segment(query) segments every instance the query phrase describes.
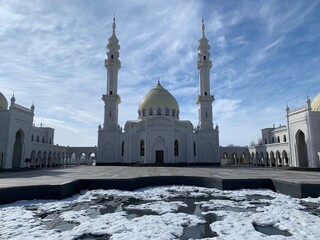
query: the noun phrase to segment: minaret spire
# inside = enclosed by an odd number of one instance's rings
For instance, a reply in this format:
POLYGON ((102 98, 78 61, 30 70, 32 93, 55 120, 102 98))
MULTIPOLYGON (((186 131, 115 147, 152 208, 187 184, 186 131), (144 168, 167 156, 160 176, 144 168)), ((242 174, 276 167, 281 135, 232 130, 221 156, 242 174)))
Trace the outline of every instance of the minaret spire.
POLYGON ((214 97, 210 93, 210 70, 212 66, 212 62, 210 58, 210 47, 209 42, 205 35, 205 27, 204 20, 202 17, 202 33, 201 37, 198 42, 198 53, 197 68, 199 72, 199 95, 197 99, 197 103, 199 107, 198 115, 199 119, 199 125, 200 129, 207 130, 213 128, 212 115, 212 104, 214 97))
POLYGON ((115 21, 115 15, 114 13, 113 24, 112 25, 113 35, 115 35, 116 24, 115 21))
POLYGON ((107 50, 107 55, 105 61, 105 67, 107 70, 107 87, 106 94, 104 94, 102 99, 105 103, 105 113, 104 128, 116 130, 118 127, 118 105, 121 101, 120 97, 117 92, 118 86, 118 71, 121 67, 121 63, 119 59, 119 53, 120 47, 118 38, 116 37, 115 30, 116 28, 115 17, 114 15, 112 26, 112 36, 108 39, 107 50))
POLYGON ((205 35, 205 28, 204 19, 202 15, 202 37, 206 36, 205 35))

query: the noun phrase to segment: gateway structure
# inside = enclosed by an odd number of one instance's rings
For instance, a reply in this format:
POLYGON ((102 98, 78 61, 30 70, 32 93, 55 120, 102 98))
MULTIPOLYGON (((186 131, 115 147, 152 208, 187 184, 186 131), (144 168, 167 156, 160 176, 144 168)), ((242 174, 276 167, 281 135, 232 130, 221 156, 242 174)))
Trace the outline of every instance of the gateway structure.
POLYGON ((116 24, 114 19, 112 27, 112 36, 109 38, 107 46, 108 51, 105 62, 105 66, 107 70, 107 91, 102 98, 105 104, 104 113, 104 122, 103 127, 99 126, 98 139, 98 155, 97 164, 138 163, 154 164, 171 163, 211 163, 220 164, 219 153, 219 135, 218 126, 213 127, 212 112, 212 103, 215 99, 210 93, 210 70, 212 66, 212 62, 210 58, 210 47, 209 42, 205 35, 205 28, 204 21, 202 21, 202 35, 198 43, 198 51, 197 68, 199 72, 199 94, 197 98, 199 125, 195 128, 189 120, 179 120, 179 104, 171 93, 162 86, 160 82, 143 97, 138 107, 138 119, 127 121, 123 131, 118 124, 118 106, 120 103, 120 97, 117 92, 118 80, 118 72, 121 67, 121 63, 119 59, 119 53, 120 45, 115 33, 116 24))

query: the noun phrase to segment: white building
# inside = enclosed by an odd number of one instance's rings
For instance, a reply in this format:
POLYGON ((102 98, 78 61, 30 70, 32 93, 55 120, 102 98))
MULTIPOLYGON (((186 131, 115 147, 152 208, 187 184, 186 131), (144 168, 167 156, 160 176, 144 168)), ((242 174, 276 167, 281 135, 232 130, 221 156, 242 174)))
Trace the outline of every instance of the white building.
POLYGON ((320 163, 319 159, 320 155, 320 93, 311 101, 307 96, 306 105, 292 110, 287 106, 286 110, 287 122, 287 126, 282 126, 262 129, 262 141, 261 145, 251 146, 248 148, 251 155, 251 161, 254 163, 271 166, 282 166, 299 167, 320 168, 320 163))
POLYGON ((175 163, 207 163, 220 164, 219 153, 219 135, 218 126, 213 127, 212 114, 212 103, 215 99, 210 93, 210 70, 212 66, 212 62, 210 59, 210 47, 209 42, 205 35, 205 29, 204 22, 202 22, 202 35, 198 43, 198 51, 197 68, 199 72, 199 95, 197 98, 199 124, 195 129, 189 120, 179 120, 179 104, 171 93, 162 86, 159 81, 154 88, 149 91, 142 99, 138 107, 138 120, 127 120, 123 132, 118 123, 118 106, 120 103, 120 97, 117 92, 118 82, 118 72, 121 67, 121 63, 119 59, 119 53, 120 45, 115 33, 116 25, 114 20, 112 27, 112 34, 107 45, 108 52, 105 62, 105 66, 107 70, 107 91, 102 98, 105 104, 104 113, 104 122, 103 127, 99 126, 98 139, 98 153, 97 164, 142 163, 150 164, 175 163))
POLYGON ((79 164, 82 160, 82 163, 86 164, 90 163, 92 158, 96 153, 96 147, 68 147, 56 145, 54 143, 54 129, 49 127, 36 127, 33 122, 35 109, 34 104, 29 108, 16 104, 16 100, 14 96, 11 99, 10 107, 6 98, 0 91, 0 169, 22 168, 31 167, 50 167, 59 166, 67 164, 79 164))

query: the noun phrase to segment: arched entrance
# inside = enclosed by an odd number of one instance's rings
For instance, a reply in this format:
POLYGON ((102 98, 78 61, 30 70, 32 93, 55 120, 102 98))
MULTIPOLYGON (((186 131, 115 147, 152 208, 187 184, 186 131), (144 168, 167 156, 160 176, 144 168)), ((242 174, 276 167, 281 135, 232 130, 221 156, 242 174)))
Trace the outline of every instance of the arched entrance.
POLYGON ((165 142, 164 138, 163 138, 159 136, 159 137, 156 138, 154 142, 155 159, 155 163, 158 164, 163 164, 164 162, 164 158, 165 148, 166 150, 165 142))
POLYGON ((296 141, 298 162, 298 166, 303 167, 308 167, 308 158, 307 149, 307 145, 305 141, 305 135, 300 129, 296 134, 296 141))
POLYGON ((24 136, 23 132, 21 129, 16 133, 15 140, 13 150, 12 167, 15 168, 19 168, 21 167, 22 157, 23 148, 24 136))

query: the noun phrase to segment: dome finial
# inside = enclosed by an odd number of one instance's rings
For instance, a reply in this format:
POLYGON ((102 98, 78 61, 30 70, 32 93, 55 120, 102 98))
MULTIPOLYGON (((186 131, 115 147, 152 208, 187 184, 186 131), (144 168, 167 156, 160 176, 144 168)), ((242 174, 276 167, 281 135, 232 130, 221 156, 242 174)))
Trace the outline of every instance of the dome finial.
POLYGON ((160 77, 158 75, 158 85, 160 85, 160 77))

